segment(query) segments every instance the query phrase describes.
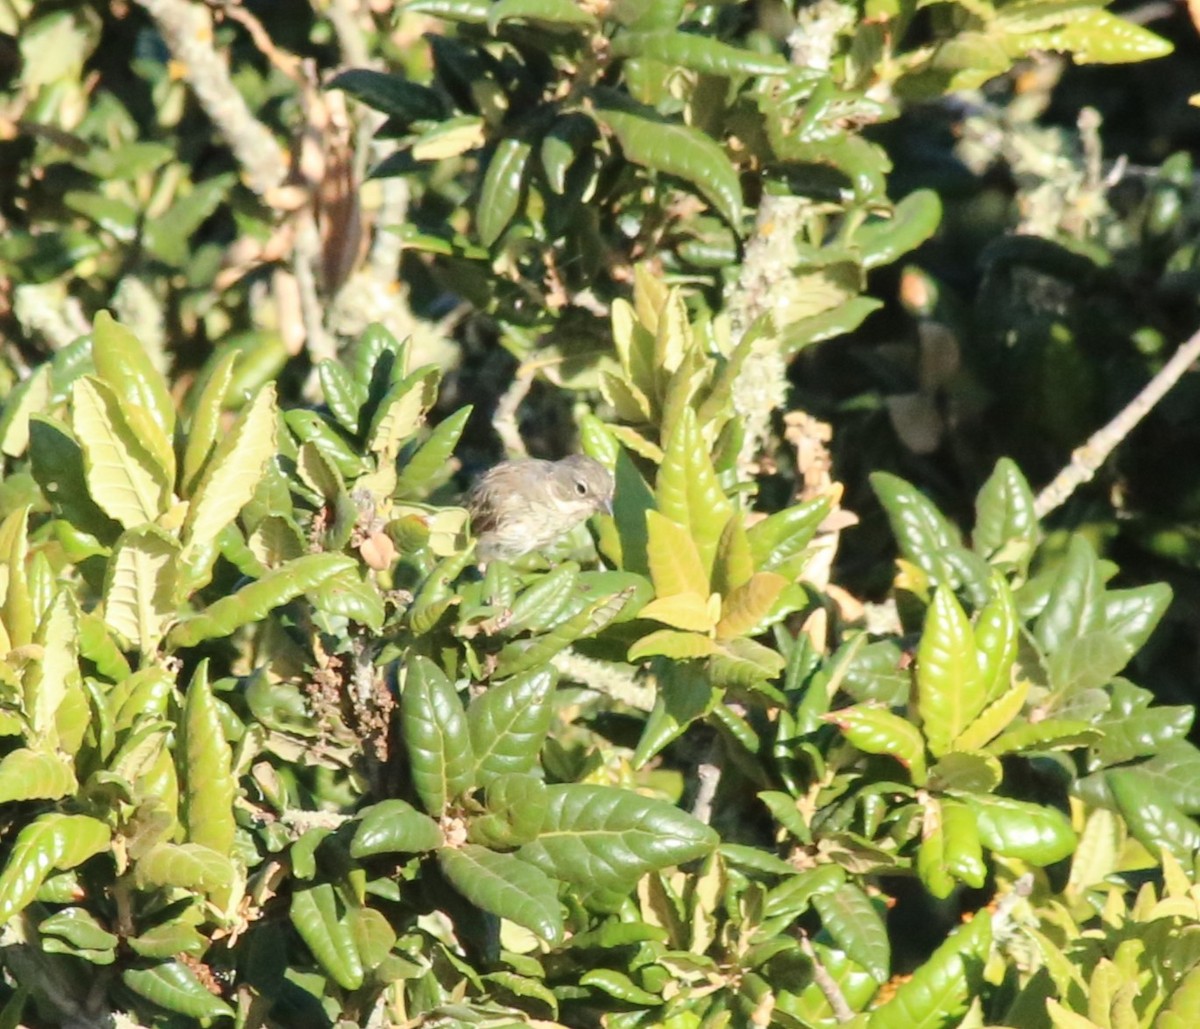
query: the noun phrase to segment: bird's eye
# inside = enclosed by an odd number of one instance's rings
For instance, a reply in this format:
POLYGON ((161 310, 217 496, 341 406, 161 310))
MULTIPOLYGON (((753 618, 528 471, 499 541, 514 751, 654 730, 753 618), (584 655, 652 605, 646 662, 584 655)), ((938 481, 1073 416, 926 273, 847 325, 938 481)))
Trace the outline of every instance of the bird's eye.
POLYGON ((576 480, 575 487, 576 492, 581 496, 588 494, 588 487, 586 483, 581 480, 576 480))

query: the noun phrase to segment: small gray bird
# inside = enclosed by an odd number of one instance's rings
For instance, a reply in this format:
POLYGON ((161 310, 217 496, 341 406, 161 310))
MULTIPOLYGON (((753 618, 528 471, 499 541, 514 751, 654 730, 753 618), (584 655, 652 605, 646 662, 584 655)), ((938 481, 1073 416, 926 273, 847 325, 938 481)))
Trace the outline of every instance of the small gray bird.
POLYGON ((479 560, 485 562, 495 559, 509 560, 549 546, 593 514, 600 512, 611 514, 614 489, 614 477, 603 465, 586 456, 572 455, 555 462, 533 459, 504 461, 485 472, 471 489, 466 502, 471 518, 471 528, 478 541, 476 554, 479 560))

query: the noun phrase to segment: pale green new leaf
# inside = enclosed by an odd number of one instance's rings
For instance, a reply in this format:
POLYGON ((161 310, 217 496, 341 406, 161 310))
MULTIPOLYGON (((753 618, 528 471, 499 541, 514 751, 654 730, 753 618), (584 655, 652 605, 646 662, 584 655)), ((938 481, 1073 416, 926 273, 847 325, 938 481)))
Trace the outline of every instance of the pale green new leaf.
POLYGON ((174 537, 151 524, 125 531, 118 540, 107 568, 104 598, 104 623, 144 654, 151 653, 157 646, 175 612, 173 596, 180 545, 174 537))
POLYGON ((40 799, 53 800, 72 794, 78 787, 73 764, 61 754, 42 752, 21 748, 6 755, 0 762, 0 804, 12 802, 40 799))
POLYGON ((249 501, 262 477, 266 464, 275 451, 275 430, 277 422, 274 384, 267 384, 243 412, 231 430, 217 445, 193 494, 183 528, 185 548, 190 552, 206 547, 222 529, 236 518, 242 507, 249 501))
POLYGON ((172 485, 167 470, 162 467, 143 444, 123 413, 119 400, 107 384, 88 375, 75 381, 72 392, 71 427, 84 452, 88 489, 98 506, 127 529, 155 520, 166 508, 172 485))
POLYGON ((111 837, 108 825, 87 815, 68 815, 52 812, 40 816, 26 826, 18 835, 0 875, 0 924, 5 923, 33 900, 39 887, 52 872, 75 868, 91 857, 108 849, 111 837))

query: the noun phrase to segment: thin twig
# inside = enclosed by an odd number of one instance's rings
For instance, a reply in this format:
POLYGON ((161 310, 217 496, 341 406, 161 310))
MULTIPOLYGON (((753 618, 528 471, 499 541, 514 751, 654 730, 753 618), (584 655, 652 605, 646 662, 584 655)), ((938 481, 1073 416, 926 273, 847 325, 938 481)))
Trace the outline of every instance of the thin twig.
POLYGON ((1040 519, 1062 505, 1079 486, 1091 480, 1114 449, 1136 426, 1200 356, 1200 331, 1196 331, 1175 353, 1134 399, 1109 422, 1072 453, 1071 460, 1039 494, 1035 502, 1035 512, 1040 519))
POLYGON ((533 376, 531 370, 523 366, 519 368, 512 382, 498 401, 493 422, 495 428, 508 454, 521 457, 526 455, 525 443, 520 433, 517 418, 517 412, 521 403, 525 399, 533 385, 533 376))
POLYGON ((839 986, 822 963, 807 935, 802 932, 799 935, 799 942, 802 950, 812 963, 813 969, 813 980, 830 1006, 838 1023, 846 1023, 852 1021, 855 1015, 839 986))
POLYGON ((185 0, 136 0, 153 18, 171 53, 182 65, 186 80, 221 136, 230 147, 243 172, 248 186, 261 196, 280 186, 289 172, 284 152, 270 130, 253 116, 245 100, 233 84, 227 64, 214 48, 211 15, 205 7, 185 0))

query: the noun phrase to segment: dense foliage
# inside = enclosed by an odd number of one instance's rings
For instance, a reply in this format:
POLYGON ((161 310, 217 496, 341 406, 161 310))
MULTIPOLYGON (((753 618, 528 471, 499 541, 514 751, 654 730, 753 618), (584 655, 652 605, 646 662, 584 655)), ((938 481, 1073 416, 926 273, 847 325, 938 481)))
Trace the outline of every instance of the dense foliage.
MULTIPOLYGON (((1191 1026, 1200 1012, 1200 753, 1189 740, 1193 708, 1158 702, 1133 665, 1173 601, 1166 585, 1118 583, 1103 531, 1042 533, 1034 493, 1012 451, 1082 442, 1090 395, 1025 388, 1052 366, 1098 382, 1113 371, 1073 341, 1092 298, 1151 267, 1164 296, 1194 265, 1194 184, 1185 158, 1172 158, 1138 201, 1136 239, 1087 146, 1074 162, 991 94, 963 124, 966 143, 995 138, 1033 165, 1033 141, 1060 164, 1025 189, 1023 234, 991 239, 978 311, 967 313, 931 271, 904 270, 898 295, 919 333, 921 389, 888 404, 888 432, 845 402, 841 432, 872 441, 835 481, 840 443, 802 405, 825 414, 856 379, 821 355, 871 343, 871 317, 890 314, 880 275, 937 233, 946 189, 889 190, 890 176, 923 174, 888 131, 998 77, 1045 68, 1047 50, 1107 63, 1166 55, 1168 43, 1092 3, 820 4, 426 0, 391 9, 141 0, 138 5, 16 3, 0 14, 16 49, 3 104, 4 403, 0 419, 0 993, 3 1025, 783 1026, 1191 1026), (578 446, 615 473, 614 507, 543 555, 477 565, 458 472, 496 453, 502 444, 553 456, 578 446), (844 505, 848 496, 880 513, 898 560, 844 505), (941 447, 959 463, 917 485, 896 469, 928 470, 941 447), (1091 278, 1119 242, 1129 261, 1091 278)), ((1129 318, 1105 329, 1137 337, 1124 366, 1168 349, 1129 318)), ((1155 318, 1173 341, 1195 325, 1194 299, 1155 318)))

